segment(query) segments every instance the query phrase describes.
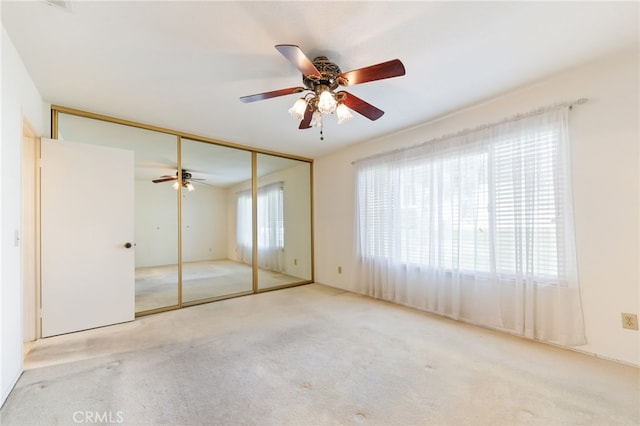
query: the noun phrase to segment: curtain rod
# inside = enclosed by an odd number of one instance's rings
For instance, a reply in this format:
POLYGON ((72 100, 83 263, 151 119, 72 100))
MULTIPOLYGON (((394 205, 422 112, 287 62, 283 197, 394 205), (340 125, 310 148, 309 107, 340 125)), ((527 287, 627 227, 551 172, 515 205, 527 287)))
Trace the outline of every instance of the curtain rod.
POLYGON ((383 152, 352 161, 352 165, 362 161, 412 149, 436 142, 454 137, 462 136, 491 127, 541 114, 550 111, 566 108, 570 110, 576 105, 580 105, 587 102, 589 98, 580 98, 573 101, 550 105, 538 108, 525 113, 520 113, 503 119, 499 121, 480 125, 473 128, 467 128, 456 132, 443 135, 426 141, 421 143, 403 148, 400 148, 383 152))

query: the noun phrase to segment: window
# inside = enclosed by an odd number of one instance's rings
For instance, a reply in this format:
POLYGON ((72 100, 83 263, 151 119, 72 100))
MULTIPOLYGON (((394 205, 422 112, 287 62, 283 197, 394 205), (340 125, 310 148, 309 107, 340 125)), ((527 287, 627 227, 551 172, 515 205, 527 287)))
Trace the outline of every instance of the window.
POLYGON ((513 330, 530 337, 553 336, 566 342, 584 342, 573 236, 567 120, 567 108, 532 115, 370 158, 359 162, 356 181, 356 236, 360 273, 356 290, 378 297, 418 307, 468 321, 513 330), (569 331, 553 326, 553 317, 560 324, 573 328, 569 331))
POLYGON ((506 137, 491 144, 482 142, 477 149, 463 149, 454 153, 413 158, 409 161, 384 162, 364 167, 358 172, 358 183, 360 224, 367 224, 363 231, 362 256, 384 258, 399 263, 423 265, 462 271, 487 272, 514 274, 524 271, 540 278, 557 278, 564 275, 562 259, 558 255, 563 233, 557 230, 563 226, 559 186, 557 169, 558 131, 544 131, 534 137, 506 137))

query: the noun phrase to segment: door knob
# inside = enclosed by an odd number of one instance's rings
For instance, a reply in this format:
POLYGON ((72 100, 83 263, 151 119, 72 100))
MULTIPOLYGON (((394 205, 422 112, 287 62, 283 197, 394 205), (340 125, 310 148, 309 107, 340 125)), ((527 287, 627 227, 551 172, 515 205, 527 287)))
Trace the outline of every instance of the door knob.
POLYGON ((127 248, 131 248, 132 246, 133 245, 129 242, 125 243, 124 247, 127 248))

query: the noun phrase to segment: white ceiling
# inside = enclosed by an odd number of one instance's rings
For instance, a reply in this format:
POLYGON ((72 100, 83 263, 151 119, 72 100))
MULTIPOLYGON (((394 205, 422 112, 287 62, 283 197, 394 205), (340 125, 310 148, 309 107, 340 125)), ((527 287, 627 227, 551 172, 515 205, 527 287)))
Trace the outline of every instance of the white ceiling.
POLYGON ((332 2, 154 1, 66 2, 71 8, 65 9, 41 1, 1 2, 2 22, 46 102, 146 123, 264 149, 315 158, 349 145, 404 129, 489 98, 614 51, 633 48, 638 44, 638 2, 332 2), (297 130, 297 122, 286 113, 297 97, 287 96, 242 105, 239 96, 301 85, 301 75, 273 46, 277 44, 297 44, 311 58, 325 54, 346 71, 397 58, 405 64, 406 76, 353 86, 346 90, 387 112, 383 117, 372 122, 359 115, 338 127, 332 117, 325 121, 325 140, 320 142, 318 129, 297 130))

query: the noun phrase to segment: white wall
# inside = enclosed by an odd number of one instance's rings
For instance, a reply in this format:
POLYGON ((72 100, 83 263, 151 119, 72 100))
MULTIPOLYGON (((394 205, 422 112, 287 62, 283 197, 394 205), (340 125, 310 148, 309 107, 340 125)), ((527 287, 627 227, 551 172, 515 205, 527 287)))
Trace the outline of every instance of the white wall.
POLYGON ((0 291, 0 405, 5 400, 22 371, 23 346, 22 325, 22 312, 21 249, 16 242, 16 232, 20 236, 21 224, 21 156, 23 119, 26 119, 41 136, 48 136, 46 106, 43 101, 3 26, 0 42, 1 50, 1 119, 0 123, 2 139, 0 145, 0 273, 1 284, 0 291))
POLYGON ((194 183, 195 189, 192 193, 184 191, 182 204, 183 210, 182 216, 183 228, 183 261, 188 262, 193 261, 227 259, 227 193, 226 189, 194 183))
POLYGON ((351 290, 355 277, 353 256, 354 238, 354 186, 355 168, 350 162, 372 154, 419 143, 435 137, 495 121, 540 107, 584 97, 590 98, 588 103, 575 107, 570 114, 570 130, 573 147, 573 167, 575 214, 579 270, 588 344, 575 349, 640 366, 640 342, 638 332, 621 328, 620 312, 639 313, 639 146, 639 62, 638 51, 622 52, 561 73, 522 89, 397 134, 360 144, 316 160, 314 167, 316 282, 351 290), (338 275, 337 266, 343 266, 343 273, 338 275))
MULTIPOLYGON (((176 264, 178 253, 178 205, 177 193, 173 188, 171 183, 155 184, 148 180, 136 180, 135 226, 136 242, 136 267, 144 267, 176 264)), ((185 262, 226 258, 227 252, 227 190, 195 183, 195 191, 191 192, 183 190, 182 211, 183 232, 182 236, 183 260, 185 262)))
POLYGON ((136 179, 135 184, 135 268, 166 265, 174 265, 178 263, 178 203, 177 192, 172 188, 171 183, 156 184, 147 179, 136 179))

